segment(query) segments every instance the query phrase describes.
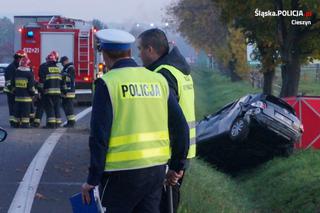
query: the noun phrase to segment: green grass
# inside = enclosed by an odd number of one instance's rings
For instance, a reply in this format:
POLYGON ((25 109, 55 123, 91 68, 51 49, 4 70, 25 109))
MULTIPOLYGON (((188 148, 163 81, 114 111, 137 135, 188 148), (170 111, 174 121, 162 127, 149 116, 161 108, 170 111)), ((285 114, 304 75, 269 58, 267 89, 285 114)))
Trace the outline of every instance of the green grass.
MULTIPOLYGON (((228 213, 249 212, 317 212, 320 208, 320 152, 309 150, 310 151, 299 152, 288 158, 281 158, 275 159, 261 166, 257 169, 236 178, 232 178, 217 171, 201 160, 197 159, 193 159, 189 170, 187 170, 182 188, 182 195, 179 213, 205 213, 224 212, 228 213)), ((227 103, 248 93, 257 92, 260 90, 252 89, 249 84, 244 82, 232 83, 227 78, 216 73, 204 71, 206 69, 197 69, 192 74, 194 79, 196 96, 196 109, 197 119, 201 119, 205 115, 212 113, 227 103)), ((302 80, 301 88, 306 89, 309 85, 312 90, 311 94, 317 93, 317 89, 318 85, 310 85, 306 79, 302 80)))
POLYGON ((205 213, 224 212, 228 213, 249 212, 255 213, 266 212, 281 212, 285 213, 300 212, 317 212, 320 208, 320 151, 307 150, 309 151, 298 152, 289 158, 280 158, 272 160, 253 171, 236 178, 229 177, 217 171, 202 161, 197 159, 192 161, 191 168, 187 170, 182 188, 182 199, 179 213, 205 213))
POLYGON ((277 212, 317 212, 320 208, 320 166, 319 168, 320 155, 319 151, 308 150, 306 151, 300 152, 286 159, 276 159, 267 163, 251 174, 244 175, 237 180, 235 180, 246 194, 253 205, 255 211, 262 212, 268 211, 277 212))
POLYGON ((216 111, 223 106, 232 101, 233 101, 246 94, 251 93, 261 92, 261 90, 251 88, 250 83, 242 82, 231 83, 228 78, 217 73, 213 71, 209 71, 204 68, 194 68, 192 74, 195 90, 195 100, 196 114, 197 120, 202 119, 206 115, 210 114, 216 111))
MULTIPOLYGON (((307 95, 311 96, 314 95, 319 96, 320 94, 320 79, 317 80, 316 75, 316 69, 304 68, 302 66, 301 70, 300 81, 298 90, 298 94, 301 95, 307 95)), ((279 68, 277 68, 276 71, 276 75, 274 81, 274 85, 273 90, 274 88, 274 95, 278 96, 280 92, 280 88, 275 86, 276 85, 280 86, 281 84, 281 73, 279 68)))
POLYGON ((187 171, 183 184, 182 189, 182 200, 180 208, 180 213, 195 213, 218 212, 247 212, 251 209, 248 206, 248 202, 245 196, 241 196, 242 191, 236 183, 229 177, 213 169, 207 164, 199 160, 193 160, 190 167, 187 171))
POLYGON ((316 79, 316 74, 315 70, 302 70, 300 80, 299 89, 299 93, 305 95, 320 95, 320 81, 316 79))

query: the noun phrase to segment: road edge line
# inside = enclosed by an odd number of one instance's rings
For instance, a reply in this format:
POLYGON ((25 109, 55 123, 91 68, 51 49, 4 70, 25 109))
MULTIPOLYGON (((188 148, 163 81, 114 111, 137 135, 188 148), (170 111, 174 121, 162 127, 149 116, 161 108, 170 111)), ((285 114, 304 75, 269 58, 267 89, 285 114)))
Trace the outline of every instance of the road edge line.
MULTIPOLYGON (((45 167, 49 158, 60 138, 65 133, 67 129, 63 129, 59 128, 54 131, 45 141, 31 162, 17 190, 9 208, 8 213, 27 213, 31 212, 32 206, 36 192, 42 176, 45 167)), ((76 122, 82 118, 92 111, 92 107, 90 107, 85 109, 76 115, 76 122)))

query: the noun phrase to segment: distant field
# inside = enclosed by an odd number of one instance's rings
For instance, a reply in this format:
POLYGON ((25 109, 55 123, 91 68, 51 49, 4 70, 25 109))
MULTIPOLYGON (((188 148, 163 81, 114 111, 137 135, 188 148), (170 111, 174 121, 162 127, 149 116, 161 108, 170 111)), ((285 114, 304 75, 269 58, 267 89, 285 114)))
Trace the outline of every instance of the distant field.
MULTIPOLYGON (((320 208, 320 152, 309 150, 310 151, 300 152, 295 154, 289 158, 283 159, 281 158, 271 161, 257 169, 235 178, 229 177, 221 173, 199 159, 192 160, 191 166, 186 174, 182 188, 182 199, 179 213, 205 213, 224 212, 228 213, 249 212, 255 213, 266 212, 318 212, 320 208)), ((214 112, 229 102, 249 93, 262 91, 253 88, 246 82, 231 83, 226 77, 214 72, 209 72, 204 69, 196 68, 192 74, 195 83, 196 101, 196 112, 198 121, 203 116, 214 112)), ((312 77, 306 79, 302 79, 301 89, 305 90, 309 89, 310 94, 320 94, 317 83, 311 84, 312 77)))
MULTIPOLYGON (((302 69, 301 67, 301 72, 299 88, 299 95, 311 95, 320 96, 320 67, 318 71, 315 67, 303 67, 302 69)), ((274 95, 279 95, 280 91, 281 81, 281 73, 279 67, 277 70, 273 88, 274 90, 274 95)))

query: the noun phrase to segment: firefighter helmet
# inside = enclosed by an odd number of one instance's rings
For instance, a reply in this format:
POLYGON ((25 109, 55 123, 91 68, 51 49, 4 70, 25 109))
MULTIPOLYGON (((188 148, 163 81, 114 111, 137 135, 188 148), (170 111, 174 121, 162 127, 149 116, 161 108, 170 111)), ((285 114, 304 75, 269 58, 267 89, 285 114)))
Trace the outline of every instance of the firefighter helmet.
POLYGON ((28 56, 27 55, 25 51, 21 49, 22 50, 18 50, 15 54, 14 57, 16 58, 20 58, 28 56))
POLYGON ((58 62, 59 56, 57 52, 56 51, 52 51, 52 53, 51 51, 47 57, 48 61, 51 61, 58 62))
POLYGON ((28 57, 22 57, 19 63, 19 66, 24 67, 30 67, 28 66, 32 63, 31 62, 28 57))
POLYGON ((57 51, 52 51, 51 54, 53 54, 55 56, 56 60, 57 63, 59 60, 59 55, 57 51))

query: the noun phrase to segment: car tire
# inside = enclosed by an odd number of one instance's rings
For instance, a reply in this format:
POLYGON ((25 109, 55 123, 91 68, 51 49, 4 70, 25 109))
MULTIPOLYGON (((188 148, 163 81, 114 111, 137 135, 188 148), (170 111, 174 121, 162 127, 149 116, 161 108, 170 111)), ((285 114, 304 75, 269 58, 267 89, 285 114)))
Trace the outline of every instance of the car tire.
POLYGON ((230 139, 233 141, 237 141, 241 142, 248 138, 247 137, 249 133, 249 124, 245 119, 241 118, 237 118, 233 123, 230 130, 229 135, 230 139))

